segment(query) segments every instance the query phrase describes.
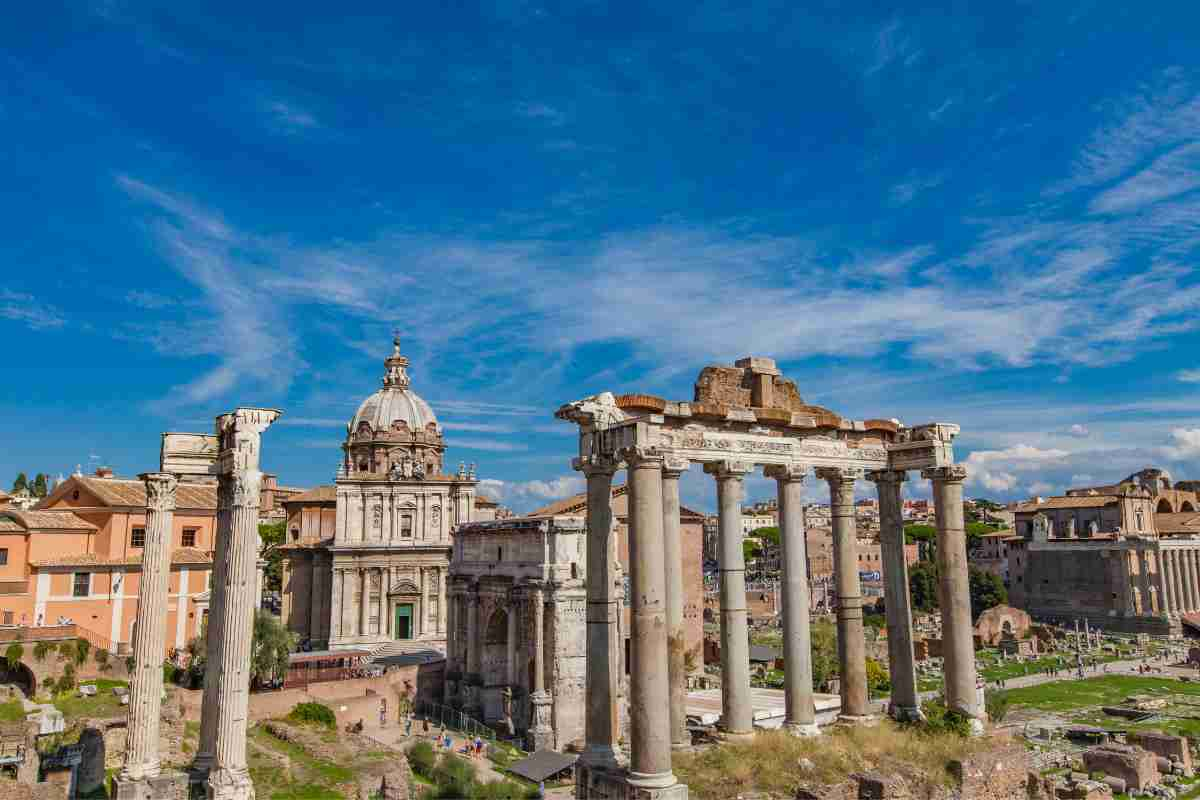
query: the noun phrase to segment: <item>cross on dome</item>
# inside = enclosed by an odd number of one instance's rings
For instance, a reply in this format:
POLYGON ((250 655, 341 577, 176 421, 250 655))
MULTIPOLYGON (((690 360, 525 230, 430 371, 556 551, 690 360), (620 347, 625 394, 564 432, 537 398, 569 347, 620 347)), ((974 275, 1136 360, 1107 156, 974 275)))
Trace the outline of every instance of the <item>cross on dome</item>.
POLYGON ((411 380, 406 371, 409 361, 406 357, 401 354, 399 328, 393 330, 393 352, 385 361, 385 374, 382 382, 385 387, 405 389, 409 387, 411 380))

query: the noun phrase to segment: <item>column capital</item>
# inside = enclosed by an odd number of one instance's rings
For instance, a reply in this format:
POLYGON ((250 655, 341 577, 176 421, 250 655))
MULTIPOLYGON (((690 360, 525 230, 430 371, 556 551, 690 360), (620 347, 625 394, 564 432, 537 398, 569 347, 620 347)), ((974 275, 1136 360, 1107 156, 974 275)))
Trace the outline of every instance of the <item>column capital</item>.
POLYGON ((598 475, 613 475, 619 468, 619 463, 616 459, 596 456, 572 458, 572 468, 583 473, 587 476, 598 475))
POLYGON ((685 459, 667 455, 664 459, 663 475, 664 479, 678 479, 682 474, 688 470, 691 462, 685 459))
POLYGON ((824 480, 831 484, 852 484, 856 481, 865 478, 865 472, 863 468, 855 467, 818 467, 815 471, 817 478, 824 480))
POLYGON ((619 454, 626 464, 628 470, 640 467, 646 467, 662 469, 665 459, 664 455, 656 449, 639 446, 622 448, 619 454))
POLYGON ((719 479, 730 478, 742 479, 743 477, 754 469, 754 465, 749 462, 730 460, 722 460, 724 461, 708 462, 704 463, 704 471, 715 476, 719 479))
POLYGON ((908 475, 906 470, 897 470, 885 469, 883 470, 874 470, 866 472, 866 479, 877 484, 885 483, 883 484, 901 483, 908 480, 908 475))
POLYGON ((263 473, 257 470, 238 470, 230 474, 221 474, 218 479, 218 502, 221 507, 229 509, 234 508, 258 508, 260 504, 260 494, 263 473))
POLYGON ((147 495, 147 508, 158 511, 173 511, 176 507, 176 491, 178 484, 178 477, 170 473, 156 472, 154 473, 144 473, 138 476, 145 483, 147 495))
POLYGON ((938 482, 951 483, 962 483, 968 474, 965 466, 961 464, 952 464, 947 466, 941 467, 923 469, 921 474, 923 478, 938 482))
POLYGON ((768 465, 764 467, 764 476, 780 482, 787 483, 794 482, 803 483, 808 475, 810 467, 806 464, 780 464, 778 465, 768 465))

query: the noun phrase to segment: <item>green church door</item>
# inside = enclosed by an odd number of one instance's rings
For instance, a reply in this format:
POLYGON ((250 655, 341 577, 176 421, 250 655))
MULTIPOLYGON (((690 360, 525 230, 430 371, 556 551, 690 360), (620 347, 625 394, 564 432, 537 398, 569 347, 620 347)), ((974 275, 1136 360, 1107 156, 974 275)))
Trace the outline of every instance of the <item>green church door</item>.
POLYGON ((395 625, 394 630, 396 639, 412 639, 412 604, 397 604, 395 612, 395 625))

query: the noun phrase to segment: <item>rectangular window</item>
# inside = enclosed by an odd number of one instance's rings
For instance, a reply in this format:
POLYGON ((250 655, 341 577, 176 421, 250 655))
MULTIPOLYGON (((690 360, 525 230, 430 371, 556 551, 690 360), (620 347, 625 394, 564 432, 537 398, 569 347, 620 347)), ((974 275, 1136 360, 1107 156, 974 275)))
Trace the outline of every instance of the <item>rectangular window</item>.
POLYGON ((84 572, 80 573, 75 573, 73 577, 73 597, 86 597, 90 595, 91 573, 84 572))
POLYGON ((130 543, 132 547, 141 548, 145 546, 145 528, 133 528, 131 531, 131 541, 130 543))
POLYGON ((182 533, 181 546, 184 547, 196 547, 197 529, 191 528, 185 528, 182 533))
POLYGON ((411 538, 413 535, 413 519, 411 515, 402 515, 401 520, 401 529, 400 534, 402 538, 411 538))
POLYGON ((0 567, 8 564, 8 548, 0 548, 0 567))
POLYGON ((14 612, 10 611, 3 611, 3 625, 12 625, 14 622, 14 612))

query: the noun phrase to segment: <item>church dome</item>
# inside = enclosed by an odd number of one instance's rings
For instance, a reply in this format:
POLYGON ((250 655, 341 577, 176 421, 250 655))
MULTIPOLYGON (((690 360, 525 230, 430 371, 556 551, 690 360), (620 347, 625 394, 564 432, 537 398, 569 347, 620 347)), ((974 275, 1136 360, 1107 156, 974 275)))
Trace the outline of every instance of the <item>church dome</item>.
POLYGON ((366 398, 360 405, 350 424, 350 433, 358 432, 364 423, 369 423, 371 431, 386 431, 406 428, 411 431, 441 432, 437 419, 430 405, 410 388, 411 381, 406 371, 409 361, 400 352, 399 341, 396 337, 392 355, 385 360, 385 371, 382 388, 366 398))

